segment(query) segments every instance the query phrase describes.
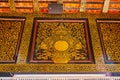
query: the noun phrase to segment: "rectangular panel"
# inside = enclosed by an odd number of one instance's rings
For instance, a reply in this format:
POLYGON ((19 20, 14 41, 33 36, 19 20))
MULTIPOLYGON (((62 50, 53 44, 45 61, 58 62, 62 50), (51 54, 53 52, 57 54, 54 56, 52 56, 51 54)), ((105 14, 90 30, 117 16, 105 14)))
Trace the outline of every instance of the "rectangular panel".
POLYGON ((102 47, 104 59, 106 63, 112 64, 113 63, 120 63, 120 20, 103 20, 99 19, 101 20, 97 20, 98 29, 100 37, 102 47))
POLYGON ((17 62, 16 61, 16 60, 18 53, 21 39, 23 27, 25 19, 23 18, 2 18, 4 17, 0 18, 0 63, 17 62))
POLYGON ((93 55, 92 50, 91 42, 90 41, 89 28, 87 23, 87 19, 48 19, 37 19, 37 17, 34 21, 33 32, 31 38, 31 42, 29 54, 29 62, 40 63, 94 63, 93 55))

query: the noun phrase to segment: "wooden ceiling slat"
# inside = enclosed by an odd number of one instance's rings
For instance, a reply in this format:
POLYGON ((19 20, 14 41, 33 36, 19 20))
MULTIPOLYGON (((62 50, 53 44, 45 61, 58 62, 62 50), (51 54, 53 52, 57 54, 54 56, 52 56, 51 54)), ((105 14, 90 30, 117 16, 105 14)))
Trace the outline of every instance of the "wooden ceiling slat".
POLYGON ((71 3, 65 3, 64 2, 63 7, 72 8, 80 8, 80 4, 76 3, 71 4, 73 3, 69 4, 71 3))
POLYGON ((86 0, 86 2, 104 2, 104 0, 86 0))
POLYGON ((10 6, 8 0, 0 0, 0 12, 10 12, 10 6))
POLYGON ((120 2, 120 0, 110 0, 110 2, 120 2))
POLYGON ((120 14, 120 10, 108 10, 108 13, 111 14, 120 14))
MULTIPOLYGON (((39 3, 57 3, 59 0, 38 0, 39 3)), ((62 3, 80 3, 80 0, 62 0, 62 3)), ((61 1, 61 0, 60 1, 61 1)))
POLYGON ((79 13, 81 11, 77 10, 63 10, 63 13, 79 13))
POLYGON ((28 13, 32 13, 34 11, 33 7, 34 9, 33 0, 14 0, 15 8, 16 8, 16 12, 28 13))
POLYGON ((86 4, 85 7, 88 8, 103 8, 103 4, 86 4))
POLYGON ((57 3, 57 0, 38 0, 39 3, 43 2, 44 3, 55 2, 57 3))
POLYGON ((0 0, 0 2, 8 2, 8 0, 0 0))
POLYGON ((58 1, 56 0, 37 0, 40 1, 47 1, 45 2, 50 1, 58 1))
POLYGON ((119 8, 120 10, 120 4, 111 4, 110 3, 109 8, 119 8))
POLYGON ((63 10, 79 10, 79 8, 63 8, 63 10))
POLYGON ((120 12, 120 0, 0 0, 0 12, 23 12, 27 13, 40 12, 47 13, 48 11, 48 4, 51 3, 56 3, 57 5, 58 1, 62 1, 63 3, 62 2, 63 6, 63 12, 66 13, 74 13, 81 12, 96 13, 108 13, 119 14, 120 12))
POLYGON ((98 14, 102 13, 102 10, 85 10, 86 13, 98 14))
POLYGON ((103 4, 105 2, 86 2, 86 4, 103 4))
POLYGON ((9 3, 7 2, 0 2, 0 7, 9 7, 9 3))
POLYGON ((16 9, 33 9, 33 7, 16 7, 16 9))
POLYGON ((85 10, 102 10, 102 8, 85 8, 85 10))
POLYGON ((0 8, 0 12, 10 12, 10 8, 0 8))
POLYGON ((44 7, 48 7, 48 4, 46 3, 40 3, 37 5, 41 8, 44 7))
POLYGON ((21 8, 17 9, 16 7, 16 12, 23 13, 33 13, 33 9, 28 9, 24 8, 26 9, 21 8))
POLYGON ((15 3, 15 7, 33 7, 33 3, 25 3, 19 2, 21 3, 15 3))
POLYGON ((63 3, 80 3, 82 1, 80 0, 63 0, 63 3))
POLYGON ((48 13, 48 8, 41 8, 40 11, 42 13, 48 13))
POLYGON ((14 2, 33 2, 33 0, 14 0, 14 2))

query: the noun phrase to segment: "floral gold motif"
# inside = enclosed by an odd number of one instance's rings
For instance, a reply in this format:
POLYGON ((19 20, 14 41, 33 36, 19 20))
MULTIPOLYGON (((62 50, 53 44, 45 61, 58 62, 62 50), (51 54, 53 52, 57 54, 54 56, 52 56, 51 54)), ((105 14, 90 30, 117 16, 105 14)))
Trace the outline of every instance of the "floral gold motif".
POLYGON ((14 21, 4 20, 0 20, 0 61, 3 62, 10 62, 15 60, 16 51, 19 37, 21 26, 22 26, 20 21, 14 21))
POLYGON ((107 62, 110 63, 108 62, 112 63, 116 62, 120 62, 120 55, 119 57, 120 53, 120 23, 116 22, 116 24, 113 20, 113 22, 106 23, 108 22, 103 21, 105 22, 101 22, 97 24, 99 24, 98 28, 99 27, 101 37, 102 43, 103 51, 105 55, 104 57, 106 58, 105 61, 106 62, 107 62))
POLYGON ((75 23, 69 22, 49 22, 51 23, 47 22, 38 22, 37 30, 36 32, 35 49, 35 53, 31 54, 33 55, 33 60, 44 62, 45 60, 46 62, 48 61, 56 63, 67 63, 76 61, 76 62, 78 61, 79 62, 83 60, 85 61, 86 59, 86 62, 89 61, 89 56, 91 56, 91 55, 88 50, 88 46, 86 45, 88 45, 86 41, 87 41, 85 36, 89 37, 86 35, 84 22, 73 22, 75 23))

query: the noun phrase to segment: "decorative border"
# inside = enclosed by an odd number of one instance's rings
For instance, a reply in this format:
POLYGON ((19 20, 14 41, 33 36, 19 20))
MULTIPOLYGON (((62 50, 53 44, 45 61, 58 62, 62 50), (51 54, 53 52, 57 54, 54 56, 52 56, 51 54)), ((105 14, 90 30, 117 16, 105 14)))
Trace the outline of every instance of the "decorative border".
POLYGON ((40 22, 81 22, 85 23, 85 36, 88 52, 88 54, 89 60, 74 61, 69 61, 69 63, 94 63, 94 57, 92 47, 90 34, 89 30, 88 21, 85 17, 85 20, 84 18, 80 19, 73 19, 69 18, 71 19, 67 18, 68 19, 64 18, 58 18, 60 19, 56 18, 58 19, 52 18, 48 19, 42 18, 35 18, 34 21, 32 32, 30 45, 29 46, 28 56, 28 60, 27 61, 31 63, 53 63, 53 62, 49 60, 45 61, 43 61, 33 60, 33 56, 35 48, 35 44, 36 34, 39 21, 40 22))
POLYGON ((18 39, 16 47, 14 56, 14 60, 10 61, 0 61, 0 63, 16 63, 19 50, 22 36, 25 23, 25 19, 26 21, 25 17, 13 17, 15 16, 8 17, 4 16, 0 16, 0 20, 9 21, 20 21, 22 24, 20 30, 18 39))
POLYGON ((108 60, 105 48, 103 38, 103 34, 102 36, 100 25, 99 27, 98 23, 102 23, 100 22, 105 23, 120 23, 120 19, 98 19, 96 20, 97 24, 98 34, 99 34, 101 46, 102 47, 102 51, 105 63, 108 64, 120 63, 120 61, 118 61, 108 60))

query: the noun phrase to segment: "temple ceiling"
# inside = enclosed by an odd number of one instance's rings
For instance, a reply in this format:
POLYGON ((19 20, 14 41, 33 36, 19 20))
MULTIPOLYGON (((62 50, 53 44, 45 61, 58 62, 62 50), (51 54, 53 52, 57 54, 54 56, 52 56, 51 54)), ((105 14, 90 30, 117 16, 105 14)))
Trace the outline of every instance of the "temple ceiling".
POLYGON ((48 10, 49 4, 55 3, 58 4, 62 4, 63 9, 62 13, 78 13, 82 12, 87 13, 85 12, 90 13, 96 13, 94 14, 98 13, 96 14, 104 13, 115 14, 119 14, 120 12, 120 0, 0 0, 0 13, 8 13, 12 12, 23 13, 48 13, 48 10))

